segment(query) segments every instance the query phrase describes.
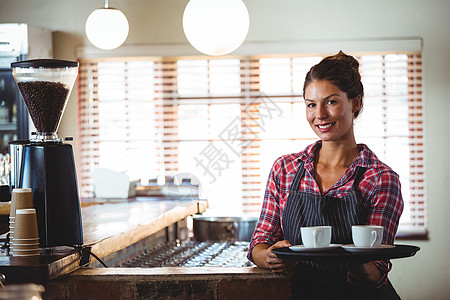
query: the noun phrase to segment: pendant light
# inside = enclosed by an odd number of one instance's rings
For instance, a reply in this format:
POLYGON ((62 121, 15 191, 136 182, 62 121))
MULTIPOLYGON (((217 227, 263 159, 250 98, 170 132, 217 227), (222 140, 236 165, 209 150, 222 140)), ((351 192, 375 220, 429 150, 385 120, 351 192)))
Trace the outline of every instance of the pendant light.
POLYGON ((246 37, 249 29, 249 16, 247 8, 242 0, 190 0, 184 11, 183 18, 183 27, 186 37, 192 46, 204 54, 218 56, 230 53, 237 49, 242 44, 246 37))
POLYGON ((114 8, 110 8, 108 4, 108 0, 105 0, 105 7, 94 10, 87 19, 85 29, 87 37, 92 44, 98 48, 105 50, 110 50, 119 47, 127 38, 129 30, 129 25, 126 16, 119 10, 114 8))

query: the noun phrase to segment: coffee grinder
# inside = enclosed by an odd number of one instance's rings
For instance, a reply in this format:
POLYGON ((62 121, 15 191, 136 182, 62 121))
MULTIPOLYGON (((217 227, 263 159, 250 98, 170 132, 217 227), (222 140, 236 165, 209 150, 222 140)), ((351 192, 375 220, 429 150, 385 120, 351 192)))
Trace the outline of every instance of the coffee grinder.
POLYGON ((11 64, 12 72, 37 132, 33 139, 10 142, 11 167, 10 186, 20 188, 32 188, 33 202, 37 214, 38 228, 41 248, 47 248, 57 246, 79 246, 83 244, 83 238, 81 214, 76 172, 72 147, 57 136, 57 130, 71 91, 78 73, 78 62, 49 59, 19 61, 11 64))

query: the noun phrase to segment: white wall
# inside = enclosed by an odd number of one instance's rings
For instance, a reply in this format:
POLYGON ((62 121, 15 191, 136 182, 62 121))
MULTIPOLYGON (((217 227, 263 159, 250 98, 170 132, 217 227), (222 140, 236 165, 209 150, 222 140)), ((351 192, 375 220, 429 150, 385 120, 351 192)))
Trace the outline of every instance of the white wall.
MULTIPOLYGON (((261 41, 265 42, 335 40, 339 48, 339 40, 392 39, 411 37, 423 38, 424 91, 426 150, 426 171, 428 209, 429 241, 400 241, 404 243, 419 245, 421 249, 414 258, 393 260, 394 265, 390 275, 391 280, 403 299, 450 299, 450 285, 447 278, 450 273, 450 260, 446 255, 450 245, 449 236, 446 228, 449 224, 447 215, 450 210, 450 200, 445 187, 450 177, 447 151, 450 147, 447 114, 450 110, 450 81, 450 61, 447 57, 450 52, 450 17, 450 0, 380 0, 376 1, 358 0, 328 0, 316 1, 294 0, 244 0, 250 12, 251 24, 247 42, 261 41)), ((0 22, 20 22, 53 30, 54 50, 55 58, 74 59, 76 48, 90 47, 84 35, 84 23, 91 10, 103 6, 103 0, 0 0, 0 22)), ((130 33, 125 45, 186 43, 181 26, 181 18, 187 0, 111 0, 109 4, 122 10, 130 20, 130 33)), ((77 136, 77 101, 75 88, 60 128, 60 136, 77 136)))

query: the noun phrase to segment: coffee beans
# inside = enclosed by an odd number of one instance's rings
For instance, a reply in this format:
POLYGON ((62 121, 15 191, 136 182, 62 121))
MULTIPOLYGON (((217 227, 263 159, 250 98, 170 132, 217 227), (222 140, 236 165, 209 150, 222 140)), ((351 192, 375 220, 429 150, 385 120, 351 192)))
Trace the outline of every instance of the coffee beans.
POLYGON ((60 119, 63 112, 65 103, 68 96, 69 90, 64 84, 58 82, 40 81, 32 81, 30 82, 19 82, 18 86, 37 131, 42 133, 44 132, 48 133, 55 132, 59 124, 60 119))

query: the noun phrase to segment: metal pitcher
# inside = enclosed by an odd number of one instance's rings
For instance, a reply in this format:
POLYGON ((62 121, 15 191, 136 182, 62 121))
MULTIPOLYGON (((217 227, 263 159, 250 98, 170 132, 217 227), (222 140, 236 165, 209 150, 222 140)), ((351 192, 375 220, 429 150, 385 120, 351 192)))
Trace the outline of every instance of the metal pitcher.
POLYGON ((20 178, 23 159, 23 146, 31 142, 28 140, 16 140, 18 141, 13 141, 9 143, 10 163, 10 174, 9 178, 10 192, 15 188, 20 187, 20 178))

